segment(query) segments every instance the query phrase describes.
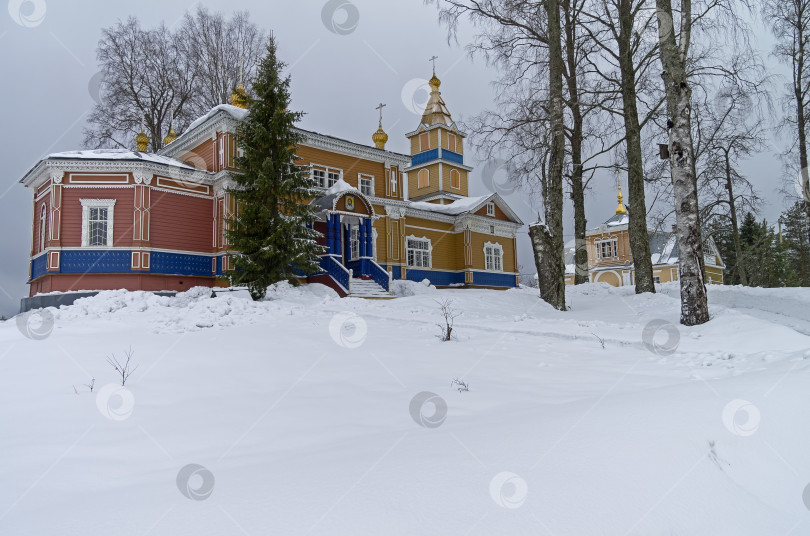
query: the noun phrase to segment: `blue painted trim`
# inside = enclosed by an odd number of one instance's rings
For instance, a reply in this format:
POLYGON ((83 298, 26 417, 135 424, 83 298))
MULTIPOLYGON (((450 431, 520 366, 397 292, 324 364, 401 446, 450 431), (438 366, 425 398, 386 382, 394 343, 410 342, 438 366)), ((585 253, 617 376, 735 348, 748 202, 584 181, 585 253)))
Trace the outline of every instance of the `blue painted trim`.
POLYGON ((349 274, 343 268, 335 257, 328 255, 320 256, 320 265, 323 271, 330 276, 348 291, 349 287, 349 274))
MULTIPOLYGON (((119 273, 123 274, 134 273, 140 274, 201 276, 212 277, 216 275, 224 275, 222 271, 222 256, 213 257, 209 255, 186 254, 152 251, 150 257, 150 271, 131 270, 132 250, 72 250, 68 249, 61 251, 60 263, 61 269, 54 273, 72 274, 93 273, 119 273), (216 274, 212 273, 212 258, 216 258, 216 274)), ((46 254, 32 260, 32 280, 45 274, 46 254)))
POLYGON ((63 250, 61 254, 60 273, 127 273, 132 272, 131 267, 131 260, 132 256, 130 250, 63 250))
POLYGON ((512 288, 516 286, 516 276, 512 274, 485 272, 473 271, 473 285, 507 287, 512 288))
POLYGON ((393 266, 385 264, 380 264, 386 271, 390 270, 392 274, 392 280, 401 280, 401 266, 397 265, 393 266))
POLYGON ((168 253, 153 251, 151 255, 150 269, 150 273, 181 275, 212 276, 211 269, 211 261, 209 257, 187 254, 168 253))
POLYGON ((464 283, 464 272, 455 272, 432 270, 425 270, 406 268, 406 279, 412 281, 420 282, 426 278, 434 285, 445 286, 464 283))
POLYGON ((464 165, 463 159, 463 155, 458 153, 457 153, 444 149, 442 151, 442 158, 451 162, 452 162, 464 165))
POLYGON ((415 154, 412 157, 411 166, 422 164, 439 158, 439 152, 438 148, 415 154))
POLYGON ((45 253, 36 258, 31 261, 31 280, 38 278, 46 273, 47 259, 47 253, 45 253))

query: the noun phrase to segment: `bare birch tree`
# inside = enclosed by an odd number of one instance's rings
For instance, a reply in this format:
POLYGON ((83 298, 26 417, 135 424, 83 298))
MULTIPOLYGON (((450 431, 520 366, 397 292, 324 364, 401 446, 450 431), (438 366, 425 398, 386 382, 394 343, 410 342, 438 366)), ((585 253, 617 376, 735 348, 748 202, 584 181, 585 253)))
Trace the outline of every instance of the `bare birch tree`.
POLYGON ((97 59, 103 74, 99 99, 88 119, 89 126, 85 130, 85 144, 92 147, 134 148, 134 137, 143 127, 150 138, 150 149, 155 152, 161 148, 164 135, 168 132, 170 119, 173 115, 176 128, 184 128, 193 118, 187 107, 195 81, 195 75, 187 57, 180 53, 177 37, 163 25, 151 30, 143 29, 135 17, 103 30, 97 50, 97 59))
POLYGON ((681 301, 681 323, 688 326, 703 324, 709 320, 708 302, 703 269, 703 252, 696 181, 694 150, 692 135, 692 95, 687 67, 692 36, 693 17, 691 0, 674 0, 680 2, 680 24, 676 32, 673 14, 672 0, 656 0, 659 36, 659 53, 664 71, 663 76, 666 93, 668 115, 670 119, 669 140, 670 169, 675 201, 676 227, 679 250, 679 274, 681 301))
POLYGON ((227 104, 231 93, 240 83, 250 90, 250 82, 254 79, 257 67, 264 54, 267 41, 266 33, 250 21, 248 12, 242 11, 234 13, 233 18, 227 19, 220 13, 211 13, 204 7, 199 5, 194 13, 186 13, 183 23, 178 32, 185 53, 188 57, 196 75, 190 106, 191 111, 197 116, 207 113, 211 108, 220 104, 227 104))
POLYGON ((149 151, 157 151, 162 147, 164 138, 171 128, 180 133, 195 119, 219 104, 227 104, 230 93, 242 82, 248 91, 255 72, 255 67, 264 50, 265 34, 249 20, 247 13, 238 12, 228 21, 220 14, 212 14, 201 7, 193 14, 189 13, 176 31, 161 25, 153 29, 144 29, 137 18, 132 17, 103 30, 97 49, 97 60, 102 73, 99 100, 91 112, 85 132, 85 144, 92 147, 134 148, 134 138, 143 127, 150 139, 149 151))

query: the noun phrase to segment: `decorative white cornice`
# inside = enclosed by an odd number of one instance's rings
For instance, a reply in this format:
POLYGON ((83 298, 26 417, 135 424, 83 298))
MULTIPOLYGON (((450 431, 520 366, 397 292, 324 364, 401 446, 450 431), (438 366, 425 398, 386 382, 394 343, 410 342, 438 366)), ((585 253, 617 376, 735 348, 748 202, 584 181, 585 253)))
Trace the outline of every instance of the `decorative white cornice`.
POLYGON ((214 187, 214 193, 215 197, 219 197, 225 194, 229 190, 234 189, 236 185, 234 181, 228 176, 224 176, 226 177, 221 177, 215 182, 214 187))
POLYGON ((304 138, 300 145, 316 148, 349 156, 362 158, 368 160, 383 163, 387 168, 395 165, 402 167, 410 163, 411 158, 409 156, 378 149, 333 137, 309 131, 299 129, 295 129, 297 133, 301 134, 304 138))
POLYGON ((467 214, 459 217, 455 224, 455 231, 458 232, 468 229, 476 233, 492 235, 507 238, 516 238, 517 230, 523 225, 501 220, 495 220, 482 216, 471 214, 467 214))
POLYGON ((408 209, 404 206, 395 206, 387 203, 384 207, 387 215, 392 219, 398 220, 404 218, 408 209))
POLYGON ((459 130, 456 122, 454 121, 449 125, 441 123, 436 123, 432 125, 428 125, 421 121, 416 130, 405 134, 404 136, 408 138, 425 131, 436 129, 443 129, 453 133, 463 138, 468 137, 465 133, 459 130))
POLYGON ((91 173, 132 173, 137 183, 139 176, 144 184, 149 184, 153 175, 159 175, 171 179, 189 183, 198 183, 212 185, 213 174, 206 171, 191 169, 157 162, 124 160, 55 159, 47 159, 40 162, 19 181, 28 188, 38 188, 45 182, 53 179, 53 176, 58 174, 86 172, 91 173))
MULTIPOLYGON (((304 140, 301 145, 327 150, 382 163, 388 168, 395 165, 401 167, 410 163, 410 156, 383 150, 305 130, 294 128, 296 132, 304 136, 304 140)), ((198 125, 192 130, 184 133, 176 140, 159 151, 160 154, 172 157, 176 157, 206 141, 209 132, 211 135, 211 139, 215 141, 217 132, 235 132, 241 122, 234 118, 226 110, 220 110, 198 125)))
POLYGON ((437 158, 415 165, 406 167, 401 171, 407 172, 422 168, 433 164, 440 163, 447 164, 454 167, 465 170, 469 172, 475 168, 455 162, 442 158, 437 158))

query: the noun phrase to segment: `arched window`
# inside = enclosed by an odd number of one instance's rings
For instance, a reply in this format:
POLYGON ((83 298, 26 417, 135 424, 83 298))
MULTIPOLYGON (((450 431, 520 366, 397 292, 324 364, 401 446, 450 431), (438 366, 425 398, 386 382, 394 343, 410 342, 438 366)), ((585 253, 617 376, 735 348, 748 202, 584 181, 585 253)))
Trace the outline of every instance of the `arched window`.
POLYGON ((430 175, 428 169, 423 169, 418 172, 417 179, 417 188, 424 188, 430 185, 430 175))
POLYGON ((46 239, 47 221, 47 206, 43 203, 41 211, 39 231, 39 250, 40 252, 45 250, 46 239))
POLYGON ((450 173, 450 183, 452 188, 456 189, 460 189, 460 174, 458 170, 453 169, 450 173))

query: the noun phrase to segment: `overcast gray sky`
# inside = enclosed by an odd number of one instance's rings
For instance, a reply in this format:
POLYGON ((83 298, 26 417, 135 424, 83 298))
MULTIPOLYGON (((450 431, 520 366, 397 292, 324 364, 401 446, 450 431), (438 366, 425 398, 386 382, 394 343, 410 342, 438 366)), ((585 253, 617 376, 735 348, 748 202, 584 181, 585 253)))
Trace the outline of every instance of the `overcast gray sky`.
MULTIPOLYGON (((446 29, 438 24, 436 6, 425 6, 421 0, 350 0, 360 17, 354 30, 342 36, 329 30, 323 22, 324 0, 300 0, 296 2, 273 0, 207 0, 203 4, 213 11, 249 10, 256 23, 278 36, 281 57, 290 65, 294 109, 307 112, 301 127, 367 144, 377 125, 377 103, 385 102, 384 126, 390 137, 387 149, 405 153, 409 151, 403 134, 414 129, 420 120, 411 103, 426 101, 415 80, 431 77, 429 57, 438 55, 437 70, 446 104, 457 121, 492 106, 491 82, 498 74, 479 59, 469 60, 462 47, 472 33, 469 28, 462 28, 459 45, 447 44, 446 29)), ((143 0, 137 2, 25 0, 10 0, 7 12, 0 12, 0 71, 3 81, 0 91, 3 106, 1 135, 3 171, 0 181, 0 224, 2 231, 2 253, 0 257, 0 314, 8 316, 17 312, 20 298, 29 292, 26 284, 30 246, 32 196, 17 180, 47 153, 82 148, 82 130, 93 102, 87 83, 98 71, 94 55, 101 29, 133 14, 146 26, 175 23, 198 2, 143 0)), ((781 166, 772 149, 751 163, 749 174, 768 202, 761 214, 774 222, 783 208, 782 196, 776 191, 780 184, 781 166)), ((589 227, 607 219, 615 209, 614 177, 607 173, 596 177, 586 205, 589 227)), ((519 191, 505 196, 525 222, 534 221, 537 212, 519 191)), ((488 193, 480 174, 485 165, 470 154, 467 162, 477 167, 471 176, 471 196, 488 193)), ((525 228, 520 234, 519 262, 527 273, 534 268, 525 228)), ((769 36, 758 29, 759 47, 770 50, 769 36)), ((337 12, 339 24, 346 12, 337 12)))

